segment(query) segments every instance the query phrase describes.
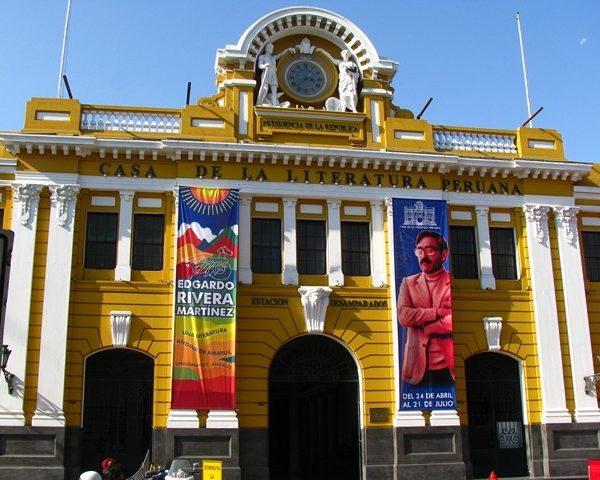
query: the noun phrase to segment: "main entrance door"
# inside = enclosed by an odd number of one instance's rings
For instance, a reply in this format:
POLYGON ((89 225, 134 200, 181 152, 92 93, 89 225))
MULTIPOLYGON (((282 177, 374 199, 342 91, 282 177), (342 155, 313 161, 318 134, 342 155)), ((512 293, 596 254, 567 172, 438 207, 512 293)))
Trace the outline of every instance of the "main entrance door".
POLYGON ((139 467, 147 450, 151 449, 152 423, 153 360, 144 354, 126 349, 112 349, 97 353, 86 359, 82 450, 82 471, 99 469, 102 459, 109 457, 114 458, 121 462, 128 476, 135 472, 139 467))
POLYGON ((359 415, 358 377, 356 366, 348 351, 337 342, 325 336, 307 335, 293 340, 284 346, 274 357, 269 373, 269 443, 271 480, 331 480, 335 479, 356 480, 360 478, 359 415))
POLYGON ((521 388, 519 369, 517 361, 505 355, 494 353, 481 353, 473 356, 466 361, 466 375, 470 454, 473 466, 473 476, 477 478, 487 478, 492 470, 500 477, 527 476, 528 473, 522 411, 521 388))

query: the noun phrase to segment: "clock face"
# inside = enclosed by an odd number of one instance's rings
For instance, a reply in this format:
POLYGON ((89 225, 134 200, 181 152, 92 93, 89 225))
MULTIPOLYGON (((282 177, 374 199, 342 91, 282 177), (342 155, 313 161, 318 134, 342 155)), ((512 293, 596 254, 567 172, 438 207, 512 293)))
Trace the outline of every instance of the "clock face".
POLYGON ((296 96, 306 99, 312 99, 320 96, 324 91, 328 83, 326 73, 322 66, 314 61, 306 59, 300 59, 290 63, 285 70, 285 83, 288 89, 296 96))

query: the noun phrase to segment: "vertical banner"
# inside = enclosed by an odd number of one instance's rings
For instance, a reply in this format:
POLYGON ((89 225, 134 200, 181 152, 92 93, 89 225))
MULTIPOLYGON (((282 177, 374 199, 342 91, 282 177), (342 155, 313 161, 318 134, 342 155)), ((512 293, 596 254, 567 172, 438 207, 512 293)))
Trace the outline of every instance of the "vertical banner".
POLYGON ((401 374, 400 381, 400 410, 425 410, 456 409, 453 337, 451 284, 449 271, 448 229, 446 201, 436 200, 393 199, 395 273, 397 298, 397 318, 398 324, 401 374))
POLYGON ((237 260, 238 250, 238 190, 180 187, 177 238, 177 255, 172 400, 171 407, 175 409, 234 409, 237 260))

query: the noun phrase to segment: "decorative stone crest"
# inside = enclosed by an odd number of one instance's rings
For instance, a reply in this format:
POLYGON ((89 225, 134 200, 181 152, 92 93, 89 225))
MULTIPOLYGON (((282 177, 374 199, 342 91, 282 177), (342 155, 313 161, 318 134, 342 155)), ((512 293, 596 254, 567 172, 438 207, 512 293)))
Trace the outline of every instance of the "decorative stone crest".
POLYGON ((563 235, 569 244, 574 245, 577 243, 577 220, 578 208, 574 207, 554 207, 555 221, 562 226, 563 235))
POLYGON ((111 329, 113 346, 119 348, 127 347, 130 331, 132 311, 111 311, 110 314, 111 329))
POLYGON ((58 186, 50 186, 51 196, 51 200, 57 203, 58 207, 58 214, 57 221, 60 226, 65 226, 69 220, 69 212, 71 211, 69 203, 76 201, 79 188, 78 186, 64 185, 60 185, 58 186))
POLYGON ((14 201, 21 203, 20 214, 20 223, 25 226, 29 223, 33 209, 36 208, 39 201, 40 193, 43 185, 25 184, 21 184, 17 185, 13 185, 14 201))
POLYGON ((524 205, 523 210, 526 216, 528 222, 534 223, 536 233, 535 237, 538 243, 542 244, 545 240, 546 235, 547 217, 550 208, 546 206, 534 205, 524 205))
POLYGON ((329 304, 329 296, 332 290, 331 288, 325 287, 302 287, 298 289, 301 296, 301 300, 304 310, 306 326, 309 333, 322 333, 324 330, 324 326, 327 308, 329 304))
POLYGON ((482 319, 488 345, 488 349, 492 351, 500 350, 500 339, 502 327, 502 317, 483 317, 482 319))

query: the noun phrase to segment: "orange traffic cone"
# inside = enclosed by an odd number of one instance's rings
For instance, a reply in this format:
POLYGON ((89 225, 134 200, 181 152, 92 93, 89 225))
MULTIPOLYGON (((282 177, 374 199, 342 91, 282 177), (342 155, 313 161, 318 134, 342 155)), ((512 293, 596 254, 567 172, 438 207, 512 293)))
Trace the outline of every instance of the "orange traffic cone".
POLYGON ((494 471, 491 471, 490 475, 489 476, 489 480, 497 480, 497 477, 494 471))

